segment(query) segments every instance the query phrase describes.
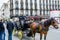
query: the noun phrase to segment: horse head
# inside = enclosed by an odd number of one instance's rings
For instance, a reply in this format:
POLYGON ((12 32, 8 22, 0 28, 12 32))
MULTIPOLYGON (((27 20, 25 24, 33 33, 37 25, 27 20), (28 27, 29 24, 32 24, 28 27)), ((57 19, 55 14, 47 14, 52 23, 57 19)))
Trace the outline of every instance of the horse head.
POLYGON ((58 22, 53 18, 49 19, 51 20, 51 24, 54 28, 58 29, 59 27, 58 26, 58 22))

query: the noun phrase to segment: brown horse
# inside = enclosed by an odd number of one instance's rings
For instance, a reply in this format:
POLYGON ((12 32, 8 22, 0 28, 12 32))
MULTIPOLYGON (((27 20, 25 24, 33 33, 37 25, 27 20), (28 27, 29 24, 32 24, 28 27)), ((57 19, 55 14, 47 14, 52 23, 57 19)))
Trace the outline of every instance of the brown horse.
POLYGON ((51 24, 54 28, 58 29, 58 25, 57 21, 53 18, 49 19, 43 22, 38 23, 38 24, 35 22, 33 22, 30 26, 32 33, 33 38, 34 36, 34 40, 35 40, 35 34, 37 31, 38 30, 39 30, 40 36, 40 40, 42 40, 42 36, 44 33, 44 40, 46 40, 46 37, 50 26, 51 24), (36 28, 36 26, 37 26, 37 27, 36 28))

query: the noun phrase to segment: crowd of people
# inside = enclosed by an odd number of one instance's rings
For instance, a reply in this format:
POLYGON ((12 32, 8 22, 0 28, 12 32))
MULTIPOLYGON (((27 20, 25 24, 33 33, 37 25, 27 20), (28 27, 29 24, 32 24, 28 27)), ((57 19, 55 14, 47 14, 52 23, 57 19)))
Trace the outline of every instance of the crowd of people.
POLYGON ((0 19, 0 40, 5 40, 6 35, 5 30, 5 26, 6 24, 6 28, 8 31, 8 40, 12 40, 12 34, 14 27, 14 25, 12 21, 11 20, 7 21, 3 19, 0 19))

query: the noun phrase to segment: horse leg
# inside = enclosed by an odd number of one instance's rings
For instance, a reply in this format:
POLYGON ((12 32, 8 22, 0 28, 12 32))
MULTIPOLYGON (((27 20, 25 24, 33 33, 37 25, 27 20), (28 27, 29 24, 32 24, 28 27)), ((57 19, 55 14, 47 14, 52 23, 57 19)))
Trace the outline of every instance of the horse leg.
POLYGON ((40 40, 42 40, 42 32, 40 32, 40 40))
POLYGON ((35 40, 35 34, 34 32, 33 39, 34 40, 35 40))
POLYGON ((46 40, 47 32, 45 32, 44 35, 44 40, 46 40))
POLYGON ((35 33, 37 32, 32 32, 32 34, 33 40, 35 40, 35 33))

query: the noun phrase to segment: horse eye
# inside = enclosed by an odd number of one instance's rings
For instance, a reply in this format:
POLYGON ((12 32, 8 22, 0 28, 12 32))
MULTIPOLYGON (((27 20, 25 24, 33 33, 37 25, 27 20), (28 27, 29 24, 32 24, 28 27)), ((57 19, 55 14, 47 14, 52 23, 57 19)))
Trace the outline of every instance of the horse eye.
POLYGON ((54 21, 53 23, 55 23, 54 21))

